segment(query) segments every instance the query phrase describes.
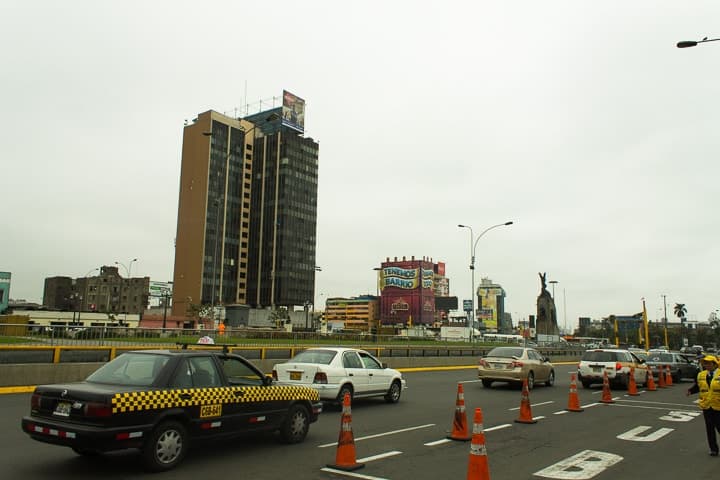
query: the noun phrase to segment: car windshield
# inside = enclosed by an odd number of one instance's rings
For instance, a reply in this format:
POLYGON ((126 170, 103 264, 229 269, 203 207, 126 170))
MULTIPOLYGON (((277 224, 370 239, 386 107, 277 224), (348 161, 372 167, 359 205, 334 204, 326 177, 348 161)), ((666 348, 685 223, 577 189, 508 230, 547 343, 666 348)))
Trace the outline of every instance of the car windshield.
POLYGON ((601 351, 587 351, 582 355, 582 360, 588 361, 605 362, 611 362, 616 361, 617 357, 615 352, 601 351))
POLYGON ((496 347, 490 351, 487 355, 489 357, 514 358, 518 358, 522 357, 523 352, 523 348, 505 347, 496 347))
POLYGON ((327 350, 322 349, 318 350, 306 350, 297 354, 289 362, 308 363, 329 365, 337 353, 332 350, 327 350))
POLYGON ((654 353, 649 356, 649 361, 654 362, 663 362, 668 363, 673 362, 673 357, 671 354, 667 353, 654 353))
POLYGON ((126 353, 117 357, 103 366, 88 377, 87 381, 93 383, 101 383, 118 385, 139 386, 148 386, 153 384, 158 375, 170 358, 166 355, 162 355, 141 353, 126 353))

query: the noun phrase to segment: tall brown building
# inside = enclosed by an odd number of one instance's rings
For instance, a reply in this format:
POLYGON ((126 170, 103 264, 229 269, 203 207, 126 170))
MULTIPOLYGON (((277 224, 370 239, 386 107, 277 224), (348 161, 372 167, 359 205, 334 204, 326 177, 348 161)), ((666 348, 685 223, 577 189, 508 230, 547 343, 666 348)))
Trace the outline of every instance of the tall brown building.
POLYGON ((303 136, 300 128, 288 126, 283 119, 284 109, 276 108, 240 120, 212 111, 204 112, 184 128, 173 289, 173 315, 185 315, 190 305, 229 305, 240 304, 261 307, 302 305, 314 298, 315 246, 317 199, 318 143, 303 136))

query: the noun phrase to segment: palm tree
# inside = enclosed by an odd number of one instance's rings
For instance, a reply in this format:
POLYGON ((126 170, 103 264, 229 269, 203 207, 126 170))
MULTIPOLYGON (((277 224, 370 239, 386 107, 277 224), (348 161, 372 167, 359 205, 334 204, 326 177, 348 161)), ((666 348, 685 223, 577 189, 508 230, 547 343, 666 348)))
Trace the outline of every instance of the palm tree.
POLYGON ((680 320, 681 324, 680 329, 681 343, 681 347, 685 345, 684 333, 683 332, 687 310, 684 304, 676 303, 674 307, 674 313, 680 320))
POLYGON ((684 322, 686 316, 687 310, 685 304, 676 303, 674 307, 674 314, 682 321, 680 322, 684 322))

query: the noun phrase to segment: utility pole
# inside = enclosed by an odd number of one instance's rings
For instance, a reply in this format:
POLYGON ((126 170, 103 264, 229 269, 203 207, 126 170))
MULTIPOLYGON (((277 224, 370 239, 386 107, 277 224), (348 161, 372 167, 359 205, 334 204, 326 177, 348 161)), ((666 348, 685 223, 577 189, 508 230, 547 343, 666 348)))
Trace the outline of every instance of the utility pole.
POLYGON ((667 310, 666 295, 662 294, 663 301, 664 305, 664 344, 665 346, 669 346, 668 342, 667 329, 667 310))

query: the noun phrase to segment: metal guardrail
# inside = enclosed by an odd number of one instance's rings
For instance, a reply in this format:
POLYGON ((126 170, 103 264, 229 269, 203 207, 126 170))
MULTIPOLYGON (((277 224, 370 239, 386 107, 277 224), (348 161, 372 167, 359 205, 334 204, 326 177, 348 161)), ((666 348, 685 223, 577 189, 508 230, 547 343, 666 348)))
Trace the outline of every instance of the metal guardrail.
MULTIPOLYGON (((177 342, 194 344, 199 338, 207 336, 215 339, 218 345, 194 345, 189 348, 221 349, 220 344, 228 344, 228 350, 252 360, 286 360, 292 358, 298 351, 311 347, 346 345, 361 348, 380 358, 399 357, 481 357, 497 344, 483 344, 381 335, 341 334, 326 335, 315 332, 293 332, 247 329, 227 329, 222 335, 216 330, 147 329, 120 327, 93 327, 14 325, 0 324, 0 364, 106 362, 127 351, 142 349, 177 349, 177 342)), ((581 352, 566 348, 548 347, 535 347, 547 356, 580 356, 581 352)))

